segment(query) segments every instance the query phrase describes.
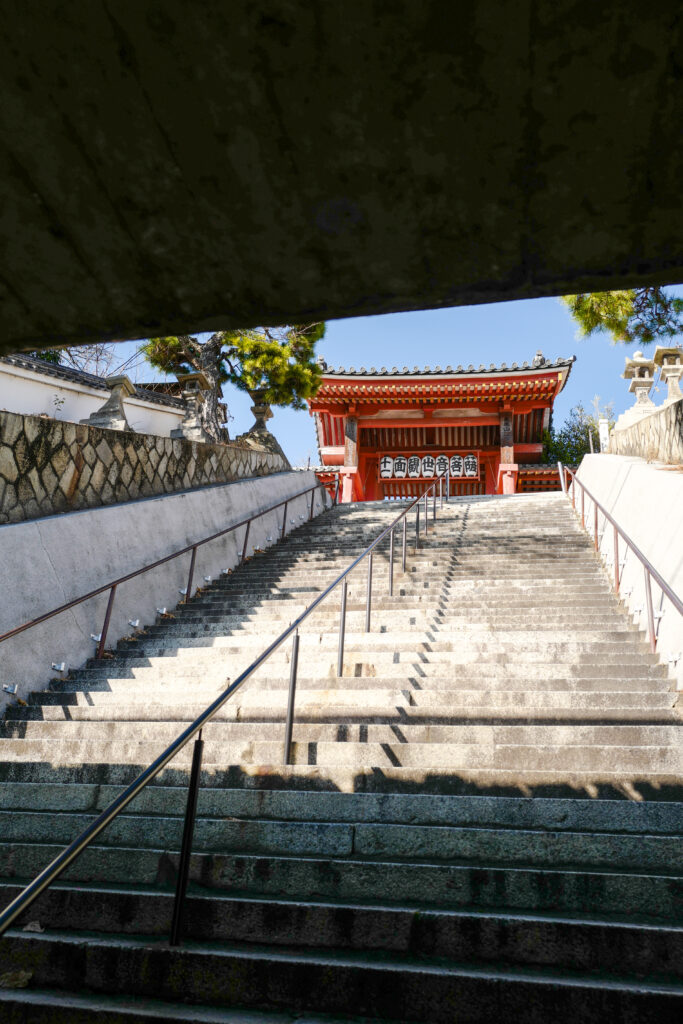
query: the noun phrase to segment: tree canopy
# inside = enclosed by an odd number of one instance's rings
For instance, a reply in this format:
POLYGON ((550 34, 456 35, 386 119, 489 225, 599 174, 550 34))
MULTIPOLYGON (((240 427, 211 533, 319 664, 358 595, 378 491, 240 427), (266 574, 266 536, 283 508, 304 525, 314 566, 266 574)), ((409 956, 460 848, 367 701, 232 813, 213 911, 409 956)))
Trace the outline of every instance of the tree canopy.
POLYGON ((666 342, 683 330, 683 300, 657 286, 625 290, 588 293, 564 296, 561 300, 568 308, 572 316, 579 326, 579 335, 586 337, 599 332, 609 333, 615 343, 647 345, 655 341, 666 342))
POLYGON ((568 465, 578 465, 584 456, 592 450, 600 451, 598 419, 607 418, 611 429, 614 425, 613 407, 610 403, 602 409, 598 395, 594 397, 593 404, 593 412, 588 412, 581 402, 570 410, 568 418, 559 430, 552 429, 543 433, 544 451, 544 461, 548 463, 561 462, 568 465))
POLYGON ((262 400, 271 405, 304 408, 306 399, 314 394, 321 380, 321 371, 315 360, 315 346, 324 335, 326 326, 323 321, 304 325, 289 325, 276 328, 267 327, 217 332, 205 341, 186 335, 150 339, 142 349, 150 364, 166 373, 183 373, 201 371, 210 383, 211 390, 205 397, 201 415, 204 429, 215 440, 227 440, 227 432, 223 426, 227 417, 226 406, 220 401, 222 384, 229 383, 246 392, 263 391, 262 400))

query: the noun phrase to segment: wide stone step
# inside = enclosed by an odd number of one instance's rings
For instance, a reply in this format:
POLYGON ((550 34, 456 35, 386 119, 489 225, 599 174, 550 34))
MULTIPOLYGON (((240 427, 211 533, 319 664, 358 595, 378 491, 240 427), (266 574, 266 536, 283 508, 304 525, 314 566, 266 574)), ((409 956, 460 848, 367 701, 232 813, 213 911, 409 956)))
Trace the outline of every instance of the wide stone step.
POLYGON ((503 999, 511 1017, 534 1023, 550 1019, 602 1021, 606 1012, 615 1019, 626 1019, 626 1013, 646 1023, 676 1021, 681 1009, 681 988, 674 983, 637 982, 621 976, 608 983, 549 969, 520 972, 491 965, 468 967, 426 963, 403 956, 397 961, 340 951, 322 953, 196 943, 185 949, 172 949, 161 939, 108 936, 91 937, 88 933, 57 932, 41 935, 14 932, 2 947, 8 970, 32 968, 37 986, 79 989, 85 977, 91 991, 115 994, 124 976, 131 995, 220 1005, 229 991, 233 1002, 259 1009, 363 1014, 451 1024, 453 1004, 461 1002, 473 1008, 468 1014, 470 1021, 490 1020, 503 999), (266 971, 268 987, 257 984, 266 971))
MULTIPOLYGON (((151 1024, 154 1022, 185 1024, 292 1024, 292 1015, 288 1012, 256 1011, 256 1019, 246 1011, 221 1007, 197 1006, 148 998, 129 998, 125 996, 61 991, 54 989, 32 987, 27 989, 0 991, 0 1005, 8 1020, 22 1024, 30 1019, 31 1024, 103 1024, 151 1024)), ((325 1015, 324 1024, 393 1024, 391 1022, 357 1018, 352 1022, 347 1015, 325 1015)))
MULTIPOLYGON (((586 798, 679 801, 683 800, 683 786, 680 773, 643 770, 625 775, 617 770, 568 770, 453 769, 443 766, 433 769, 387 766, 378 771, 374 766, 314 765, 229 765, 203 762, 201 785, 214 789, 220 786, 262 791, 274 788, 305 792, 330 790, 346 793, 398 794, 419 792, 426 795, 477 795, 506 796, 524 793, 530 796, 556 798, 582 796, 586 798)), ((27 782, 83 782, 121 786, 129 784, 149 764, 93 762, 64 758, 56 764, 28 757, 22 760, 0 762, 0 779, 6 783, 27 782)), ((189 785, 189 760, 182 763, 174 760, 173 766, 163 770, 157 778, 160 785, 189 785)))
MULTIPOLYGON (((534 830, 548 832, 603 833, 638 835, 681 835, 680 804, 664 800, 653 800, 472 796, 455 796, 420 793, 344 793, 336 791, 231 788, 221 785, 205 785, 199 789, 197 811, 200 816, 264 821, 365 823, 534 830)), ((86 780, 87 781, 19 782, 0 788, 0 808, 5 811, 41 811, 98 813, 120 794, 120 786, 86 780)), ((183 816, 186 808, 187 782, 186 777, 173 785, 154 782, 140 792, 128 809, 128 813, 183 816)))
MULTIPOLYGON (((533 673, 528 669, 515 675, 514 666, 495 666, 473 665, 449 674, 427 676, 419 665, 402 674, 363 674, 364 664, 345 663, 343 677, 336 677, 336 669, 327 676, 313 675, 302 666, 297 683, 297 707, 307 691, 334 703, 363 700, 391 703, 397 694, 403 694, 407 704, 461 701, 464 693, 475 691, 512 694, 511 701, 520 692, 528 692, 531 686, 539 693, 564 691, 568 693, 650 692, 671 695, 673 686, 666 676, 638 676, 626 672, 605 676, 598 670, 584 674, 533 673)), ((44 701, 51 700, 50 693, 60 704, 65 694, 82 693, 91 694, 94 703, 100 694, 113 694, 120 700, 142 700, 172 703, 185 700, 209 702, 225 689, 229 681, 225 668, 220 665, 217 670, 172 675, 159 670, 158 674, 139 676, 142 669, 120 676, 95 675, 91 678, 58 681, 50 691, 45 691, 44 701)), ((273 673, 257 678, 255 673, 239 690, 241 703, 272 702, 274 694, 286 692, 289 685, 289 673, 273 673)))
MULTIPOLYGON (((296 706, 296 722, 403 724, 499 724, 586 723, 617 724, 622 723, 681 724, 681 713, 674 708, 676 695, 661 693, 572 693, 565 690, 539 694, 534 691, 521 691, 514 695, 463 691, 459 703, 423 697, 421 701, 409 704, 403 691, 387 692, 381 697, 374 691, 357 703, 332 703, 318 691, 304 691, 296 706)), ((149 696, 124 704, 117 694, 97 693, 87 702, 84 693, 79 693, 77 702, 54 704, 40 702, 10 708, 6 715, 6 722, 41 721, 103 721, 158 722, 162 721, 190 723, 204 711, 209 699, 202 703, 150 703, 149 696)), ((242 702, 239 696, 224 704, 213 721, 284 721, 285 702, 276 698, 252 704, 242 702)))
MULTIPOLYGON (((568 772, 619 772, 626 776, 642 772, 681 776, 681 746, 645 745, 636 747, 614 744, 606 747, 589 744, 498 744, 480 745, 473 743, 409 744, 396 740, 390 743, 314 742, 298 742, 295 738, 290 751, 292 764, 378 768, 393 766, 432 770, 438 767, 453 771, 494 769, 514 772, 541 771, 568 772)), ((147 765, 162 752, 167 744, 151 741, 109 741, 104 744, 96 740, 42 739, 27 738, 22 740, 0 739, 0 757, 6 760, 45 760, 52 763, 87 761, 99 763, 108 758, 119 763, 147 765)), ((206 741, 204 751, 207 764, 227 765, 233 763, 245 765, 276 766, 282 762, 282 743, 256 740, 240 741, 233 739, 226 750, 226 743, 206 741)), ((179 765, 190 764, 191 745, 179 751, 174 762, 179 765)))
MULTIPOLYGON (((373 823, 318 822, 212 818, 199 816, 195 822, 194 849, 199 853, 270 854, 289 857, 302 856, 422 862, 468 862, 556 867, 581 865, 590 867, 676 873, 680 868, 681 836, 597 833, 591 834, 560 831, 434 826, 373 823)), ((68 844, 91 823, 91 814, 0 811, 0 834, 4 844, 68 844)), ((115 818, 98 840, 100 846, 179 851, 182 839, 183 817, 124 813, 115 818)), ((426 893, 423 902, 430 902, 426 893)))
MULTIPOLYGON (((678 977, 683 969, 683 929, 661 925, 644 927, 624 922, 537 916, 503 913, 436 910, 321 901, 272 900, 244 897, 191 895, 185 911, 185 936, 192 941, 214 940, 342 950, 378 950, 433 959, 444 956, 461 962, 476 961, 648 974, 652 977, 678 977), (540 940, 533 948, 528 945, 528 931, 531 926, 540 940)), ((146 935, 163 936, 169 933, 172 911, 172 895, 151 890, 131 891, 104 889, 85 891, 62 884, 40 898, 33 911, 47 931, 79 929, 133 935, 143 926, 146 935)), ((19 890, 0 883, 0 900, 7 904, 19 890)))
MULTIPOLYGON (((341 744, 364 744, 451 745, 476 744, 481 746, 532 745, 552 746, 589 745, 633 747, 675 747, 683 736, 683 729, 676 725, 617 724, 605 725, 586 724, 558 725, 543 723, 536 725, 507 724, 499 725, 477 724, 417 724, 405 718, 400 725, 363 722, 325 723, 297 720, 295 728, 296 743, 341 744)), ((3 739, 52 740, 68 742, 83 740, 103 744, 132 743, 140 739, 139 723, 126 721, 63 721, 4 722, 0 734, 3 739)), ((277 742, 282 736, 281 722, 227 721, 212 721, 203 728, 204 742, 232 744, 259 741, 277 742)), ((168 745, 179 733, 177 722, 147 721, 144 732, 145 742, 168 745)), ((439 752, 435 746, 434 759, 438 760, 439 752)))

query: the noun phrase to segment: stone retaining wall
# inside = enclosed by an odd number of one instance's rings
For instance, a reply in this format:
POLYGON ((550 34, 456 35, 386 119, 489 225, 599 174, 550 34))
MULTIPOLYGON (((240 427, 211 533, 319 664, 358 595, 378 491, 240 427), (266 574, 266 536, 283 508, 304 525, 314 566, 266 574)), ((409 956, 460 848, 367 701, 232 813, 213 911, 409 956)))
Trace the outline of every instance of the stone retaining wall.
POLYGON ((87 425, 0 411, 0 524, 25 521, 67 511, 95 507, 199 487, 277 473, 291 468, 281 451, 239 443, 211 445, 133 432, 102 429, 87 425))
POLYGON ((683 399, 658 409, 650 415, 621 430, 614 429, 610 435, 609 454, 638 456, 649 461, 657 461, 669 464, 683 464, 683 399))

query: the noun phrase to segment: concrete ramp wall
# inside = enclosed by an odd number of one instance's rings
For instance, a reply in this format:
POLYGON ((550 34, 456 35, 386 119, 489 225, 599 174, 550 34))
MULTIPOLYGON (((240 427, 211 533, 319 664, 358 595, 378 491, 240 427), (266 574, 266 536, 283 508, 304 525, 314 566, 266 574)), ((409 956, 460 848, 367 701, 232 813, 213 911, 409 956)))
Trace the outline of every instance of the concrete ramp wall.
MULTIPOLYGON (((681 468, 649 463, 636 456, 597 454, 584 457, 577 476, 615 519, 679 597, 683 597, 683 472, 681 468)), ((657 585, 652 586, 654 612, 663 612, 659 621, 658 650, 664 661, 671 658, 671 667, 676 674, 679 689, 683 689, 683 618, 662 595, 657 585)), ((642 565, 631 553, 625 557, 625 545, 620 542, 619 559, 623 566, 621 591, 627 606, 643 629, 647 628, 644 575, 642 565)), ((613 529, 599 517, 599 531, 602 535, 601 553, 609 569, 613 569, 613 529)), ((592 531, 593 517, 592 506, 586 504, 587 523, 592 531)))
MULTIPOLYGON (((241 520, 317 483, 314 472, 288 472, 95 509, 83 510, 24 523, 0 525, 0 634, 112 580, 241 520)), ((101 632, 108 597, 106 593, 0 644, 0 684, 18 684, 18 698, 55 676, 51 662, 77 667, 94 654, 95 644, 90 637, 101 632)), ((155 621, 158 607, 174 608, 182 598, 179 589, 186 586, 190 559, 189 553, 122 585, 118 590, 107 641, 109 646, 132 631, 129 620, 140 619, 140 626, 155 621)), ((193 585, 201 586, 204 577, 237 565, 244 538, 243 528, 198 549, 193 585)), ((257 519, 250 528, 248 552, 275 543, 282 525, 283 508, 257 519)), ((293 501, 287 511, 287 533, 300 524, 310 508, 310 496, 293 501)), ((315 499, 314 514, 319 514, 330 501, 322 486, 315 499)), ((0 690, 3 704, 16 698, 0 690)))

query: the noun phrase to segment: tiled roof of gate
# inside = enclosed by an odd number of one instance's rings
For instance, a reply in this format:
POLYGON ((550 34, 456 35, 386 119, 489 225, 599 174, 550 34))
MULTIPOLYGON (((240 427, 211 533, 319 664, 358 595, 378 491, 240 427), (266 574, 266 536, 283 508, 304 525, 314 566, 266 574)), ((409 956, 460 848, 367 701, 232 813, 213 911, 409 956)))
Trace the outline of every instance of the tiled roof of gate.
MULTIPOLYGON (((111 390, 106 378, 70 367, 47 362, 23 353, 17 353, 0 357, 0 362, 30 370, 39 374, 81 384, 96 389, 107 391, 111 390)), ((181 399, 165 393, 150 390, 143 386, 135 385, 137 398, 155 404, 177 408, 183 408, 183 403, 181 399)))
POLYGON ((448 366, 444 368, 440 366, 432 367, 426 366, 422 368, 416 366, 412 370, 405 366, 401 369, 393 366, 390 370, 386 367, 377 368, 333 367, 327 365, 322 358, 317 361, 324 375, 363 376, 429 376, 446 375, 450 376, 488 374, 508 374, 512 372, 525 372, 542 371, 566 368, 570 370, 576 356, 565 358, 558 358, 554 361, 546 359, 539 351, 532 362, 524 361, 521 365, 515 362, 508 366, 505 362, 499 365, 491 364, 487 367, 482 363, 476 368, 472 363, 466 368, 461 364, 456 367, 448 366))

